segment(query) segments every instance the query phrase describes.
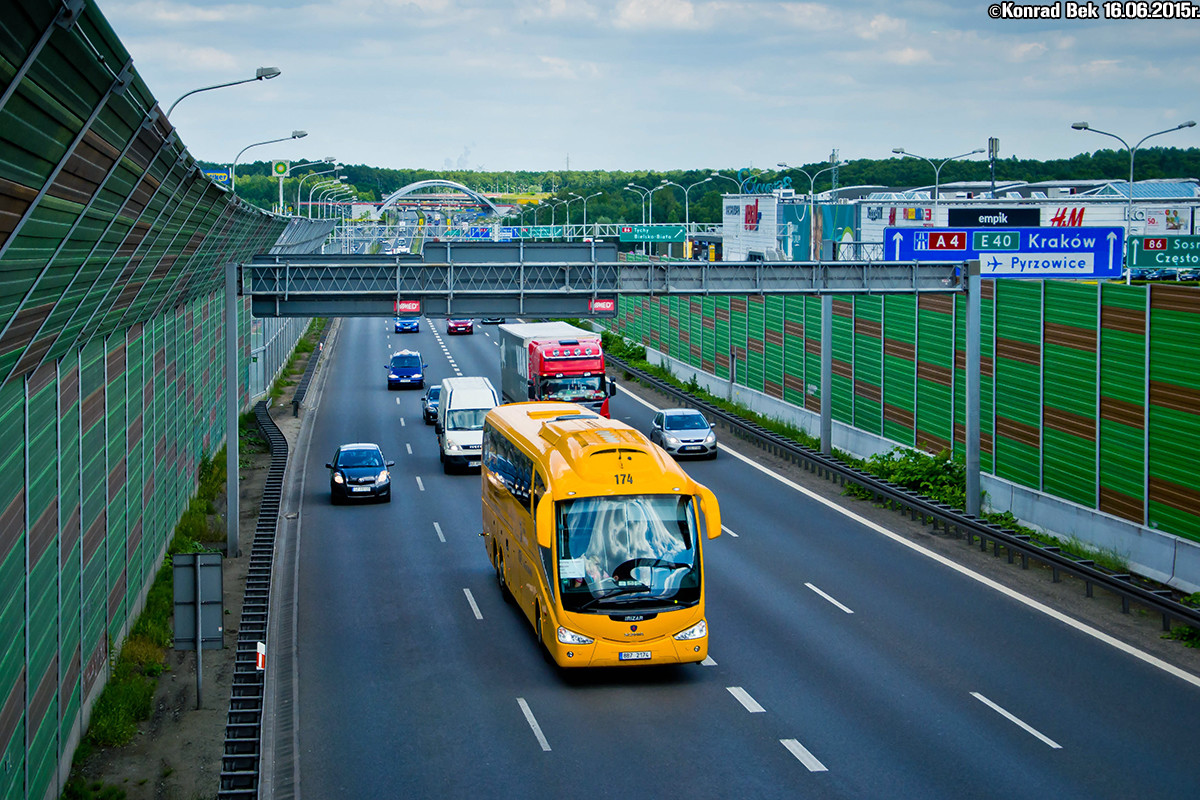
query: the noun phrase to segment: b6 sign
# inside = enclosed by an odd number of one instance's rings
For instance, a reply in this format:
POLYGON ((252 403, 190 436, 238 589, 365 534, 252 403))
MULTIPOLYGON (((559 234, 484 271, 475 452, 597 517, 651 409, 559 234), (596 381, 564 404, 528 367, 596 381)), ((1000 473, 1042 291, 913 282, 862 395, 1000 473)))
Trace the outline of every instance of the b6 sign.
POLYGON ((421 312, 421 300, 396 300, 396 315, 403 315, 412 314, 419 315, 421 312))

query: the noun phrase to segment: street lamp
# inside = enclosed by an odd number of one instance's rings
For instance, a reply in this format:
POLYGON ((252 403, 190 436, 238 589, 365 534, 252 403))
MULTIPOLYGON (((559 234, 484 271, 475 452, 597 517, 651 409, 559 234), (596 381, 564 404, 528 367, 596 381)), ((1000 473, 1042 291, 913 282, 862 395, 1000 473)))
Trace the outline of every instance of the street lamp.
POLYGON ((1129 153, 1130 175, 1129 180, 1126 223, 1126 238, 1132 233, 1133 207, 1134 162, 1136 151, 1147 139, 1182 129, 1194 127, 1197 122, 1189 120, 1172 128, 1148 134, 1131 147, 1123 138, 1114 134, 1093 128, 1086 122, 1075 122, 1070 126, 1076 130, 1083 130, 1115 138, 1123 144, 1129 153))
POLYGON ((710 178, 721 178, 727 180, 729 180, 734 183, 740 194, 741 190, 741 186, 739 182, 735 179, 731 177, 723 175, 716 171, 715 171, 710 174, 710 178))
POLYGON ((261 67, 257 68, 255 77, 209 86, 198 88, 185 93, 173 102, 166 113, 168 118, 175 107, 185 98, 193 94, 206 91, 233 86, 246 83, 274 78, 281 74, 281 70, 275 67, 261 67))
POLYGON ((318 203, 322 210, 320 213, 320 217, 333 216, 332 205, 335 199, 341 198, 351 194, 346 187, 336 186, 322 191, 318 198, 318 203), (329 212, 324 211, 327 203, 329 207, 329 212))
POLYGON ((625 188, 629 190, 635 190, 638 192, 641 199, 641 223, 646 224, 646 210, 645 206, 646 198, 650 191, 648 188, 632 183, 628 183, 625 188))
POLYGON ((307 136, 307 132, 302 130, 294 130, 290 136, 251 144, 246 146, 238 153, 233 162, 230 169, 231 190, 236 196, 236 165, 241 156, 249 149, 260 146, 282 142, 307 136))
POLYGON ((649 218, 649 224, 653 225, 653 192, 666 188, 669 182, 667 179, 662 179, 659 185, 650 190, 648 194, 649 218))
POLYGON ((568 195, 575 199, 566 200, 565 203, 566 223, 567 229, 567 238, 569 242, 571 239, 569 231, 570 222, 569 213, 569 206, 571 202, 575 202, 577 200, 582 200, 583 197, 573 192, 569 192, 568 195))
POLYGON ((690 220, 689 197, 690 189, 702 184, 712 181, 712 175, 686 187, 674 182, 667 181, 665 185, 672 185, 684 190, 685 194, 685 228, 690 230, 690 220))
POLYGON ((781 169, 787 169, 802 172, 810 181, 809 208, 810 237, 809 235, 810 260, 817 260, 816 255, 819 251, 816 246, 815 240, 815 178, 825 172, 830 171, 839 167, 848 165, 849 161, 841 161, 810 174, 804 169, 790 166, 782 161, 776 165, 781 169))
MULTIPOLYGON (((302 167, 332 163, 337 159, 331 156, 315 162, 303 162, 296 164, 290 164, 286 174, 279 176, 279 201, 280 213, 283 213, 284 207, 283 188, 284 180, 290 176, 292 170, 302 167)), ((297 193, 296 214, 299 215, 299 187, 297 193)), ((312 174, 325 174, 323 173, 309 173, 312 174)))
POLYGON ((586 230, 587 220, 587 201, 590 199, 603 194, 602 192, 596 192, 596 193, 583 197, 583 225, 586 230))
POLYGON ((938 188, 940 180, 940 169, 948 162, 968 156, 985 152, 984 148, 978 148, 966 153, 950 157, 936 162, 932 159, 907 152, 904 148, 893 148, 892 152, 904 156, 924 160, 931 164, 935 170, 934 201, 935 211, 938 205, 939 197, 938 188))
POLYGON ((546 201, 546 205, 550 207, 552 215, 551 222, 551 227, 555 225, 556 208, 564 202, 561 200, 557 200, 551 199, 546 201))
POLYGON ((348 180, 348 176, 341 176, 335 179, 329 179, 316 183, 310 188, 310 192, 308 200, 308 217, 312 219, 313 194, 318 187, 326 186, 332 188, 330 184, 336 184, 340 182, 344 182, 348 180))
POLYGON ((335 164, 331 169, 324 170, 316 172, 311 172, 301 177, 298 183, 296 203, 297 215, 300 213, 300 208, 302 187, 307 178, 332 173, 337 173, 343 166, 339 164, 335 164))

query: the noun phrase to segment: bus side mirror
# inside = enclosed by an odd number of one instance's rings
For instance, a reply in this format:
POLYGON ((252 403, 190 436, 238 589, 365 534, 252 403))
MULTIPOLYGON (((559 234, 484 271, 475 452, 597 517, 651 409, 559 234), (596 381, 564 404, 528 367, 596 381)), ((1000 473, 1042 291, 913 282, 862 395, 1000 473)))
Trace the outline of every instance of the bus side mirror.
POLYGON ((440 435, 442 434, 444 430, 442 424, 439 422, 435 422, 435 434, 440 435))
POLYGON ((704 517, 707 538, 714 539, 720 536, 722 531, 719 506, 713 492, 700 484, 696 484, 696 494, 699 500, 699 505, 704 517))
POLYGON ((535 526, 536 536, 539 547, 550 549, 553 531, 553 501, 547 496, 543 495, 537 505, 535 515, 535 526))
POLYGON ((612 397, 616 395, 617 385, 615 381, 609 378, 608 385, 608 396, 612 397))
POLYGON ((533 382, 529 381, 527 384, 527 392, 529 400, 536 400, 536 395, 535 386, 533 382))

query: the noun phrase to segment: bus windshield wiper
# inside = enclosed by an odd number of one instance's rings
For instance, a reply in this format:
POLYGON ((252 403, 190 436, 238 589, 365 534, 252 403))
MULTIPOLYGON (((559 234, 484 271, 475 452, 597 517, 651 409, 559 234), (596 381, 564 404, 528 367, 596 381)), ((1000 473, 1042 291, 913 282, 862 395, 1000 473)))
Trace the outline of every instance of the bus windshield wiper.
POLYGON ((638 593, 649 591, 651 587, 641 584, 631 585, 620 586, 592 598, 581 604, 578 610, 581 611, 586 610, 594 606, 603 601, 629 594, 638 593))

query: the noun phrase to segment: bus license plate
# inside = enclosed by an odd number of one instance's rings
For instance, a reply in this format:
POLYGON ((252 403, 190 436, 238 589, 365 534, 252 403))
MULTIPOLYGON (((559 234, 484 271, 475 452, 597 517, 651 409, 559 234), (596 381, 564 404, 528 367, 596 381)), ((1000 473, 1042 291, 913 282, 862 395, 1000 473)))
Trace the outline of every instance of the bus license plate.
POLYGON ((474 461, 468 461, 468 467, 480 467, 481 465, 480 461, 476 460, 474 461))
POLYGON ((651 658, 651 651, 633 651, 631 652, 623 652, 619 653, 619 660, 647 660, 651 658))

